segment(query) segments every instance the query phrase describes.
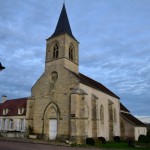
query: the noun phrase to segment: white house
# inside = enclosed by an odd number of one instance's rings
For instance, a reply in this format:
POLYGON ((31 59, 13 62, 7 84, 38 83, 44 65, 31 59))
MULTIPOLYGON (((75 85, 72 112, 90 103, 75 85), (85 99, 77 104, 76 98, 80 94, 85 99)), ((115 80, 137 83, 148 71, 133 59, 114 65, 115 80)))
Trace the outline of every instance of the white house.
POLYGON ((26 130, 26 108, 27 98, 23 98, 7 100, 5 99, 8 97, 4 96, 3 95, 2 102, 0 105, 0 132, 12 131, 16 131, 25 132, 26 130))

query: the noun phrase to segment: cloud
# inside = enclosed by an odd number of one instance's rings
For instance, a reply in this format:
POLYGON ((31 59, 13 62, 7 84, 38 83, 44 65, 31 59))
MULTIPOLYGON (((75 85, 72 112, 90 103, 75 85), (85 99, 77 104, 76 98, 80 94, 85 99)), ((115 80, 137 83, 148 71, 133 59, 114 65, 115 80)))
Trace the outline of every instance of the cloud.
MULTIPOLYGON (((150 83, 150 50, 150 41, 149 43, 150 35, 149 29, 150 23, 150 12, 149 8, 150 2, 149 0, 139 1, 141 0, 123 1, 113 0, 107 1, 103 0, 89 1, 81 0, 74 1, 66 2, 67 11, 73 33, 80 43, 79 51, 80 63, 80 72, 100 82, 117 94, 130 110, 137 115, 150 115, 150 111, 148 107, 150 103, 149 99, 150 83)), ((53 0, 42 2, 35 0, 20 1, 16 0, 0 0, 0 60, 6 69, 0 73, 0 95, 6 94, 10 98, 29 96, 31 88, 36 81, 44 71, 45 53, 45 39, 47 38, 53 33, 56 26, 63 2, 53 0)))
POLYGON ((150 123, 150 116, 136 116, 138 119, 145 123, 150 123))

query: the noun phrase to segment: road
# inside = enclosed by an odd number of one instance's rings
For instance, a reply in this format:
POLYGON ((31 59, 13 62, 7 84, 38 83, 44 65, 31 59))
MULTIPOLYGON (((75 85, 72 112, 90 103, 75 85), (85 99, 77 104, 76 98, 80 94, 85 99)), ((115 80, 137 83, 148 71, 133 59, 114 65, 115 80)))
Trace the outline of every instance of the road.
MULTIPOLYGON (((95 148, 96 149, 92 148, 93 149, 88 148, 84 148, 70 147, 57 146, 49 145, 42 144, 26 143, 17 142, 5 141, 0 141, 0 150, 99 150, 95 148)), ((101 150, 103 149, 98 149, 101 150)))

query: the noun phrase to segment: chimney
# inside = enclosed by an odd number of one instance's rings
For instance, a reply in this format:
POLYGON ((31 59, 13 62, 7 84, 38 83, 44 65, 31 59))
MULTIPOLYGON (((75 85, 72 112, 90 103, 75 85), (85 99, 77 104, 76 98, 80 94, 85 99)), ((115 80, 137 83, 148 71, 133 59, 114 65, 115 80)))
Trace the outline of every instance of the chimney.
POLYGON ((3 95, 2 98, 2 103, 3 103, 7 100, 7 96, 5 95, 3 95))

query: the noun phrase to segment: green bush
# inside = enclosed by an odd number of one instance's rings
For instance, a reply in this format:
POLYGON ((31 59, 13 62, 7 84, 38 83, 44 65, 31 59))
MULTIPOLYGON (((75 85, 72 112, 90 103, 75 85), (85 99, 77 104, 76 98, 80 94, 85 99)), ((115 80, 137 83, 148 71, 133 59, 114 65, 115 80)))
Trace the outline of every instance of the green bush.
POLYGON ((28 129, 28 131, 29 135, 34 134, 34 130, 33 127, 29 126, 28 129))
POLYGON ((98 137, 98 139, 101 143, 105 144, 106 143, 106 139, 103 137, 98 137))
POLYGON ((143 135, 140 135, 138 139, 138 142, 143 143, 149 143, 150 141, 150 140, 147 136, 143 135))
POLYGON ((114 141, 116 142, 120 142, 120 137, 118 136, 114 136, 114 141))
POLYGON ((147 133, 147 137, 149 137, 150 139, 150 129, 148 129, 147 133))
POLYGON ((92 138, 86 138, 86 144, 91 145, 95 145, 95 140, 92 138))

